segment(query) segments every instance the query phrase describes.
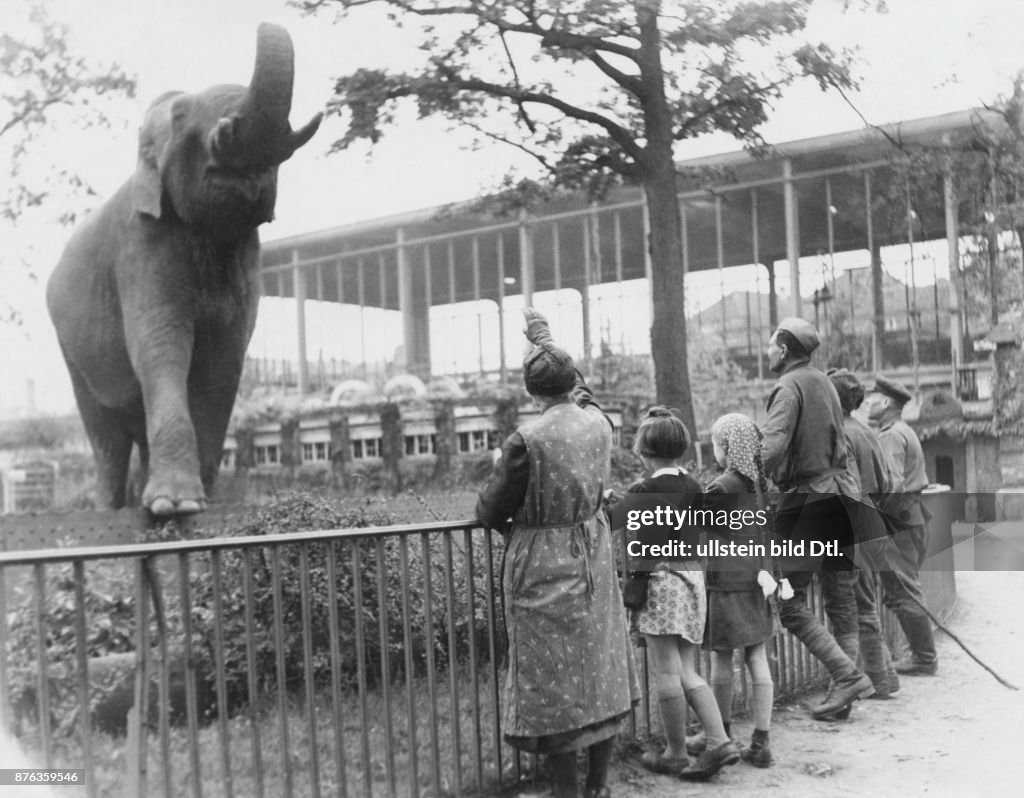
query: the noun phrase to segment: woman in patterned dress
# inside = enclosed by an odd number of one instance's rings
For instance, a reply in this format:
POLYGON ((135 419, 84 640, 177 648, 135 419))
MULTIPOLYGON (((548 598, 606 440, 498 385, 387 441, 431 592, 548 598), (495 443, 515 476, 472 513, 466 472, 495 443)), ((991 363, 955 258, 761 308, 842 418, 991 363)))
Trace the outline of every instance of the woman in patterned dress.
MULTIPOLYGON (((646 601, 637 612, 636 625, 645 638, 652 661, 659 707, 667 746, 662 752, 648 751, 643 758, 645 765, 652 770, 694 780, 710 779, 722 766, 739 762, 739 750, 726 734, 713 692, 696 668, 697 656, 704 633, 706 610, 705 579, 698 559, 664 560, 648 573, 646 601), (699 718, 708 736, 707 748, 694 764, 689 761, 686 749, 686 707, 687 701, 699 718)), ((649 410, 638 428, 633 449, 651 473, 649 477, 629 489, 629 493, 670 495, 674 510, 701 507, 701 487, 681 468, 680 461, 690 445, 690 436, 677 411, 655 406, 649 410)), ((632 575, 643 581, 643 572, 632 575)))
POLYGON ((481 492, 475 513, 482 523, 505 534, 506 547, 503 589, 509 646, 509 663, 502 723, 506 740, 518 749, 547 755, 556 798, 578 798, 577 751, 588 750, 585 798, 608 798, 607 771, 619 723, 639 696, 622 597, 615 572, 608 525, 602 503, 610 467, 611 425, 577 373, 571 357, 553 344, 545 318, 534 310, 526 309, 527 337, 535 346, 524 362, 524 384, 541 409, 541 416, 524 424, 505 441, 496 471, 481 492))
MULTIPOLYGON (((751 745, 741 751, 741 758, 757 767, 768 768, 772 761, 769 738, 774 692, 766 645, 775 633, 774 615, 766 594, 775 590, 770 559, 728 557, 709 561, 707 574, 708 616, 704 647, 712 651, 711 683, 727 732, 733 699, 733 650, 742 649, 751 676, 754 728, 751 745)), ((767 483, 760 457, 762 435, 756 424, 744 414, 732 413, 720 417, 712 427, 711 435, 715 459, 726 471, 707 486, 703 504, 706 509, 729 512, 766 510, 767 483)), ((739 543, 753 542, 768 546, 765 527, 755 523, 723 534, 739 543)))

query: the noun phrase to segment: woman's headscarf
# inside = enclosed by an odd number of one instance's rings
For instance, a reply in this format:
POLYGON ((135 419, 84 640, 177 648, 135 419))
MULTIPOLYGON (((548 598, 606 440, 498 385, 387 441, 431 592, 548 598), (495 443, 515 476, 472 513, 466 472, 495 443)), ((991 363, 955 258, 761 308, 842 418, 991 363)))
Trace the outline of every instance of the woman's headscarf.
POLYGON ((755 485, 759 485, 764 478, 760 464, 760 454, 763 435, 755 423, 748 416, 738 413, 731 413, 718 418, 713 425, 711 432, 712 440, 718 443, 725 454, 727 467, 734 469, 752 481, 755 485))
POLYGON ((562 349, 550 343, 545 342, 534 347, 523 361, 523 368, 525 387, 530 395, 555 396, 570 392, 575 385, 576 369, 572 357, 562 349))

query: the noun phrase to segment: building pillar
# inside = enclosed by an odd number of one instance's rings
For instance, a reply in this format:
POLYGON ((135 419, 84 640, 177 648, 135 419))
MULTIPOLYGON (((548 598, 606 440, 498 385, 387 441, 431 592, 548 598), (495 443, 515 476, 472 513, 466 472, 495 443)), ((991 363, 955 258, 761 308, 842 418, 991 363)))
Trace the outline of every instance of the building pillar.
POLYGON ((962 346, 963 342, 962 325, 960 310, 959 243, 959 230, 957 197, 950 164, 947 163, 944 176, 945 227, 947 244, 950 284, 949 288, 948 307, 950 325, 949 330, 952 366, 954 370, 954 386, 955 384, 955 371, 963 362, 962 346))
POLYGON ((790 267, 791 297, 791 306, 792 316, 802 316, 802 303, 800 289, 799 259, 800 255, 799 220, 796 186, 792 178, 792 162, 788 158, 783 160, 784 196, 785 229, 786 237, 786 256, 790 267))
POLYGON ((883 353, 883 346, 885 330, 885 314, 882 265, 879 246, 872 245, 870 252, 870 269, 871 279, 873 332, 872 339, 872 370, 878 372, 884 368, 883 353))
POLYGON ((535 282, 535 258, 534 231, 528 220, 526 210, 521 210, 519 217, 519 245, 520 267, 520 283, 525 307, 532 307, 535 282))
POLYGON ((294 290, 295 289, 297 329, 298 389, 301 396, 309 392, 309 381, 307 349, 305 310, 305 303, 307 295, 306 273, 298 264, 299 260, 298 250, 293 250, 292 255, 294 290))
POLYGON ((400 227, 396 232, 396 255, 398 271, 399 308, 402 315, 403 331, 403 345, 405 356, 406 371, 425 380, 429 379, 431 370, 430 357, 429 312, 430 305, 429 298, 423 295, 417 295, 412 263, 407 249, 404 244, 404 230, 400 227))

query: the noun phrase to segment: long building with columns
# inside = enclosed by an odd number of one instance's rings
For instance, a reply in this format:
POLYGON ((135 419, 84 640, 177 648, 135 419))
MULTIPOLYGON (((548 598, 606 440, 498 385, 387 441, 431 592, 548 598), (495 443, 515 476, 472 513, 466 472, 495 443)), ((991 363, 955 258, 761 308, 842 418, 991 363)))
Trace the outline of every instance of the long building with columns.
MULTIPOLYGON (((296 383, 305 393, 318 356, 309 346, 307 312, 311 302, 359 309, 361 352, 347 351, 344 362, 367 368, 367 347, 381 336, 392 335, 401 369, 424 378, 455 371, 461 354, 485 372, 485 352, 503 377, 519 344, 509 309, 535 303, 535 295, 571 296, 571 327, 578 328, 577 353, 589 358, 603 340, 617 341, 614 325, 649 326, 649 294, 643 293, 651 267, 645 244, 647 218, 641 189, 622 187, 597 204, 566 198, 511 218, 486 218, 457 205, 335 227, 265 243, 261 274, 263 297, 294 300, 296 383), (439 358, 436 319, 443 308, 472 307, 477 315, 478 337, 451 322, 439 358)), ((870 275, 871 295, 859 299, 874 320, 873 367, 881 367, 885 314, 883 303, 883 253, 910 260, 909 281, 924 267, 936 285, 940 260, 949 319, 949 347, 954 367, 964 359, 962 312, 955 285, 961 240, 956 183, 949 175, 937 190, 906 192, 905 208, 895 185, 908 153, 953 146, 969 150, 980 128, 1003 125, 1000 115, 978 109, 783 143, 757 158, 744 151, 682 161, 679 200, 684 232, 684 255, 678 276, 695 296, 718 290, 723 309, 728 273, 731 288, 767 295, 767 303, 755 301, 759 337, 782 315, 804 314, 820 271, 863 265, 870 275), (921 258, 927 244, 942 254, 921 258)), ((699 295, 694 306, 680 309, 681 318, 700 311, 699 295)))

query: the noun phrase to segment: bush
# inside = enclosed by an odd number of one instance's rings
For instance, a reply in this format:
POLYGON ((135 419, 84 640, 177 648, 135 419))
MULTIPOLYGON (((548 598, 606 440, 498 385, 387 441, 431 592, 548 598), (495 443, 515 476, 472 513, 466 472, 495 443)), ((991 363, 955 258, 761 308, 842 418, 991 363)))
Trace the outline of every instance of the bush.
MULTIPOLYGON (((78 718, 78 683, 76 678, 75 585, 71 564, 49 570, 46 578, 43 627, 45 635, 43 643, 50 694, 49 711, 57 733, 71 733, 78 718)), ((90 569, 84 590, 86 655, 91 658, 132 651, 136 648, 133 635, 136 607, 131 566, 119 564, 106 564, 90 569)), ((34 595, 25 590, 26 595, 9 613, 4 653, 9 671, 9 697, 16 721, 36 714, 38 675, 42 667, 37 658, 36 616, 34 595)), ((92 684, 89 703, 94 707, 114 685, 108 684, 92 684)), ((154 624, 150 634, 157 633, 154 624)))
MULTIPOLYGON (((453 541, 453 616, 449 616, 445 543, 436 533, 427 538, 433 601, 428 605, 424 588, 427 570, 422 535, 411 536, 405 543, 393 536, 381 539, 386 633, 381 637, 377 544, 369 538, 308 545, 309 623, 313 655, 310 671, 317 686, 329 683, 331 674, 327 546, 334 546, 340 669, 343 684, 355 686, 359 672, 356 623, 363 622, 363 670, 370 685, 399 676, 407 678, 405 650, 411 650, 414 673, 424 673, 429 649, 439 669, 451 665, 473 635, 480 657, 487 656, 487 569, 491 567, 482 545, 473 545, 475 611, 472 618, 468 613, 466 562, 461 533, 453 541), (403 592, 403 544, 408 567, 407 604, 403 592), (449 617, 455 630, 456 651, 449 650, 449 617), (412 636, 407 645, 404 633, 405 611, 412 636), (355 603, 356 578, 362 592, 362 604, 355 603), (388 655, 387 673, 382 667, 382 653, 388 655), (427 640, 428 616, 434 631, 427 640)), ((252 547, 255 678, 261 692, 278 686, 272 567, 276 555, 280 570, 285 690, 301 689, 306 676, 303 637, 301 545, 252 547)), ((226 526, 197 529, 195 537, 259 536, 302 531, 381 526, 397 523, 394 515, 369 500, 353 507, 338 500, 303 493, 280 496, 226 526)), ((54 729, 70 732, 78 715, 74 584, 70 565, 48 570, 44 616, 46 658, 51 688, 50 713, 62 721, 54 729)), ((90 568, 85 592, 87 657, 135 651, 135 580, 131 562, 90 568)), ((228 707, 236 709, 248 702, 248 673, 243 554, 238 548, 220 554, 221 629, 228 707)), ((12 704, 26 715, 35 714, 37 671, 34 595, 29 591, 10 613, 5 655, 10 668, 12 704)), ((201 681, 213 681, 216 626, 213 574, 209 555, 192 556, 190 575, 192 643, 201 681)), ((161 595, 169 647, 180 649, 184 628, 176 579, 165 576, 161 595)), ((89 702, 93 708, 113 685, 95 686, 89 702)), ((160 633, 151 606, 150 640, 156 647, 160 633)), ((157 540, 175 537, 173 527, 156 532, 157 540)), ((164 558, 158 568, 173 570, 173 562, 164 558)), ((497 542, 495 559, 500 563, 500 546, 497 542)), ((496 587, 501 577, 495 567, 496 587)))
MULTIPOLYGON (((421 535, 403 541, 392 536, 381 540, 386 635, 380 633, 380 617, 378 544, 366 539, 311 544, 308 549, 309 625, 313 653, 312 676, 319 685, 330 679, 330 635, 328 546, 333 546, 335 557, 340 674, 346 684, 355 684, 359 672, 357 624, 361 619, 363 630, 364 672, 371 685, 405 672, 405 649, 410 646, 415 671, 423 671, 429 644, 439 665, 449 664, 448 609, 443 588, 447 585, 444 542, 434 534, 427 545, 433 595, 428 607, 424 587, 427 572, 421 535), (408 605, 403 596, 402 545, 408 565, 408 605), (407 645, 402 627, 406 611, 413 637, 407 645), (431 641, 425 639, 428 614, 434 629, 431 641), (360 606, 355 599, 357 577, 363 598, 360 606), (387 652, 388 672, 384 674, 380 657, 387 652)), ((277 686, 277 646, 274 630, 273 558, 278 557, 283 625, 284 676, 288 690, 301 686, 305 679, 301 577, 303 565, 300 545, 258 547, 252 551, 256 679, 261 690, 277 686)), ((217 535, 257 536, 297 531, 382 526, 397 522, 393 515, 367 502, 354 508, 327 498, 302 493, 289 495, 251 511, 239 526, 209 531, 217 535)), ((221 555, 221 590, 225 669, 230 704, 244 703, 248 694, 243 553, 232 549, 221 555)), ((470 634, 486 641, 486 587, 482 578, 489 566, 481 546, 474 546, 476 618, 469 618, 464 598, 468 588, 461 542, 453 544, 456 650, 464 650, 470 634)), ((192 578, 193 632, 212 664, 215 621, 212 572, 205 568, 192 578)))

